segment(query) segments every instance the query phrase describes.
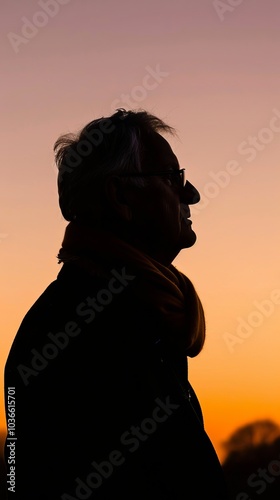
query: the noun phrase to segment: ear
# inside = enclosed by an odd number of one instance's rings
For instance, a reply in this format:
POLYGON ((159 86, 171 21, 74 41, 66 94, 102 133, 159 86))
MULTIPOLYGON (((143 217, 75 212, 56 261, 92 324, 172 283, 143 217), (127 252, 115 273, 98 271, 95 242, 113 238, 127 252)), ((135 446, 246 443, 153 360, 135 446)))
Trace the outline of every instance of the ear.
POLYGON ((122 181, 118 176, 110 176, 107 180, 105 186, 105 193, 107 198, 107 202, 110 213, 114 216, 115 215, 119 218, 124 221, 130 221, 132 218, 132 209, 129 203, 128 198, 125 193, 125 185, 122 181))

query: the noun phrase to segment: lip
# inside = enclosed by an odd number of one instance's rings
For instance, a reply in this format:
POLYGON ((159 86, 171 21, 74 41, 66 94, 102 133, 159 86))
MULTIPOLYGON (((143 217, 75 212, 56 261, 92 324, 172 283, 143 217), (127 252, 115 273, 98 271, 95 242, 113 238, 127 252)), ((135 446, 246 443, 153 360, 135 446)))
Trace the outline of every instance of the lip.
POLYGON ((188 206, 188 205, 181 204, 180 208, 181 216, 184 219, 189 219, 189 218, 191 215, 190 210, 188 206))
POLYGON ((192 220, 187 217, 183 214, 181 214, 181 222, 183 222, 183 224, 191 225, 192 224, 192 220))

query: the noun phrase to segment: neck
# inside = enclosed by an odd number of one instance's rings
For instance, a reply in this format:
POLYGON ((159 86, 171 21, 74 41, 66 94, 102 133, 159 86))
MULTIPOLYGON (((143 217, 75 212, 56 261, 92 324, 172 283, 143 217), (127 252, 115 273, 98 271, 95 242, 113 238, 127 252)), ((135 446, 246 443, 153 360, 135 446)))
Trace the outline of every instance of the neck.
POLYGON ((80 225, 110 234, 111 234, 137 249, 138 250, 149 256, 164 266, 169 267, 179 253, 179 251, 172 250, 168 248, 164 244, 160 245, 153 245, 149 239, 139 236, 138 232, 131 230, 131 227, 124 224, 112 224, 104 222, 96 224, 91 221, 79 221, 75 221, 80 225))
POLYGON ((179 252, 170 251, 164 244, 160 245, 153 245, 148 238, 142 238, 137 233, 133 233, 130 229, 128 230, 118 228, 115 231, 115 228, 112 228, 108 231, 110 232, 135 248, 140 251, 154 259, 154 260, 167 267, 170 266, 173 261, 179 252))

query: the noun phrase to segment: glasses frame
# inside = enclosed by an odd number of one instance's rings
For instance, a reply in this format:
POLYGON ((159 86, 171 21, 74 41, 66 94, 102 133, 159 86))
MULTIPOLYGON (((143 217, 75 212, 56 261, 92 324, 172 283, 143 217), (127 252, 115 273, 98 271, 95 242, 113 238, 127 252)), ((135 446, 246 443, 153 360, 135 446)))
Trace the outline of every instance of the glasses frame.
POLYGON ((178 182, 178 185, 183 188, 184 187, 186 182, 185 177, 185 168, 181 168, 183 169, 175 170, 164 171, 154 172, 141 172, 123 173, 119 175, 122 177, 148 177, 155 176, 164 177, 168 176, 173 175, 177 178, 178 182))

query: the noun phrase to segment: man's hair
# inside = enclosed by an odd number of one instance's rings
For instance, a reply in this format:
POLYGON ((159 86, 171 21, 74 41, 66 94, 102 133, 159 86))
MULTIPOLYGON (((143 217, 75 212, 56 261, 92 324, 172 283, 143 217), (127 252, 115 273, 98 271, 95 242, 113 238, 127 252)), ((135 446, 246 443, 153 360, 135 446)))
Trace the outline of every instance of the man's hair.
MULTIPOLYGON (((59 204, 63 217, 69 221, 79 217, 87 216, 92 209, 95 202, 102 190, 105 178, 111 174, 142 172, 142 166, 148 157, 152 139, 155 133, 175 133, 175 129, 167 124, 163 120, 144 110, 126 110, 121 108, 108 117, 101 117, 90 122, 76 134, 69 133, 59 136, 54 145, 55 161, 58 168, 58 184, 59 204)), ((144 179, 139 178, 129 178, 128 182, 132 182, 139 186, 143 186, 144 179)))

